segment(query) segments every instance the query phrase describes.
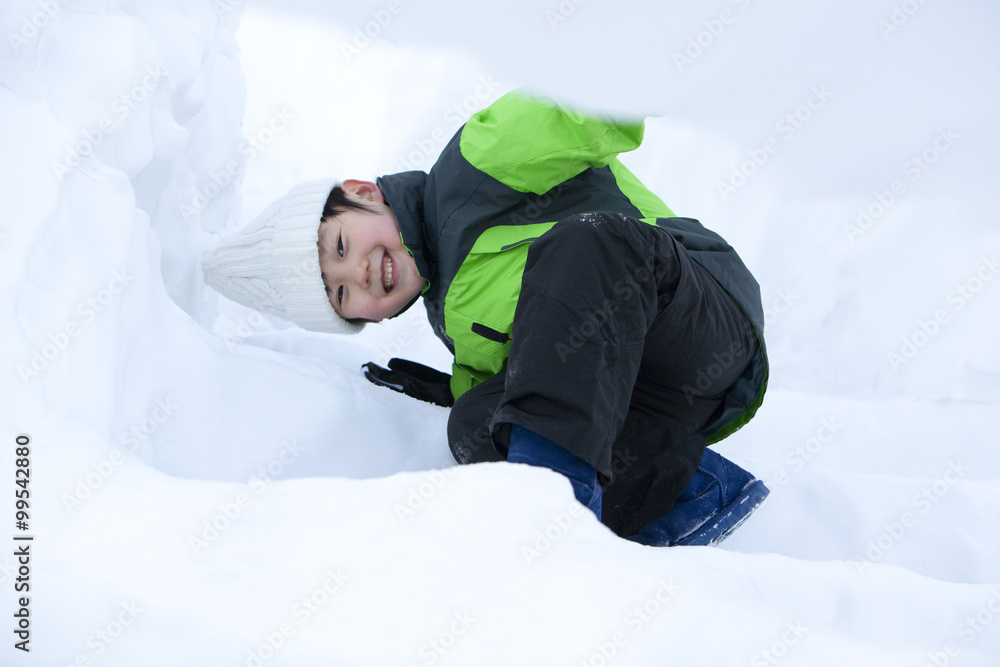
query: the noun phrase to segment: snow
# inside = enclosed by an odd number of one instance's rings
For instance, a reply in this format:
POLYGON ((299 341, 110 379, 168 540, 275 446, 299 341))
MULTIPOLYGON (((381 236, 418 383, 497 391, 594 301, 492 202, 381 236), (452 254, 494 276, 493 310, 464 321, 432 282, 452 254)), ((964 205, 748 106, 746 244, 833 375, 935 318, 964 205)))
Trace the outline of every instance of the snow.
MULTIPOLYGON (((77 666, 546 665, 997 665, 1000 658, 1000 471, 999 231, 995 216, 1000 9, 993 3, 844 2, 824 7, 787 0, 692 4, 572 1, 461 4, 454 0, 326 2, 7 0, 0 11, 0 192, 0 331, 9 353, 0 392, 0 481, 14 538, 15 436, 30 436, 30 654, 15 649, 16 635, 7 633, 0 664, 77 666), (772 368, 771 388, 756 420, 716 448, 768 482, 772 496, 748 522, 718 548, 651 549, 617 539, 574 502, 567 482, 547 471, 503 463, 456 468, 446 446, 447 411, 370 385, 357 372, 363 362, 401 356, 448 369, 449 358, 418 308, 353 337, 312 334, 226 301, 204 286, 198 266, 201 253, 301 180, 427 168, 466 116, 519 85, 603 114, 650 117, 644 145, 623 160, 679 214, 699 218, 735 244, 762 284, 772 368)), ((2 614, 18 613, 16 541, 0 554, 2 614)))

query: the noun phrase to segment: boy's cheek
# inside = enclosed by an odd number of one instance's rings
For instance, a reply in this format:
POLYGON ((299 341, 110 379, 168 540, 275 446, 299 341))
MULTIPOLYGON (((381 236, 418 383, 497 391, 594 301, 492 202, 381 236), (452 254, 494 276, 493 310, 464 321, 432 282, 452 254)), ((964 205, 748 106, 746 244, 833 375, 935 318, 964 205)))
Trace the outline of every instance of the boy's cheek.
POLYGON ((387 299, 380 299, 377 303, 373 303, 372 307, 365 309, 365 311, 360 317, 367 320, 377 322, 386 319, 395 313, 398 308, 395 303, 395 299, 385 298, 387 299))

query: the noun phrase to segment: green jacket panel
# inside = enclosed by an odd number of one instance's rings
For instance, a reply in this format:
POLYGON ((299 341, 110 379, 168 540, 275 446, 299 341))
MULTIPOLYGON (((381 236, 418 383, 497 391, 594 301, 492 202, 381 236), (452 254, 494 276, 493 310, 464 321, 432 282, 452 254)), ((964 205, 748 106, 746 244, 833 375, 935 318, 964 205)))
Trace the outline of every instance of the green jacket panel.
POLYGON ((620 123, 581 115, 523 95, 515 91, 504 95, 489 107, 473 115, 461 132, 460 149, 472 166, 515 190, 540 194, 592 167, 604 167, 620 153, 635 149, 642 143, 644 122, 620 123))
POLYGON ((504 369, 508 359, 510 337, 528 249, 533 241, 550 229, 555 222, 495 227, 483 233, 476 242, 453 280, 444 304, 445 327, 452 339, 455 351, 451 387, 455 398, 504 369))

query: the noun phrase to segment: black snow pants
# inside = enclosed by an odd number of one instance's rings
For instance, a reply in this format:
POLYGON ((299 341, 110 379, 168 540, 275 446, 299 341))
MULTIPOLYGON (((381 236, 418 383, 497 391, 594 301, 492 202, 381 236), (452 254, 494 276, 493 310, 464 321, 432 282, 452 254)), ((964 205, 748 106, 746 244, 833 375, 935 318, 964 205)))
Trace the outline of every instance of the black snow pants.
POLYGON ((530 247, 515 315, 507 370, 472 389, 456 400, 449 422, 449 443, 459 463, 505 460, 510 424, 517 424, 550 439, 593 466, 604 484, 603 523, 623 537, 633 535, 648 521, 669 511, 697 468, 708 439, 702 428, 720 413, 727 390, 741 376, 758 349, 756 333, 740 307, 718 283, 667 231, 621 214, 600 212, 577 215, 557 223, 530 247))

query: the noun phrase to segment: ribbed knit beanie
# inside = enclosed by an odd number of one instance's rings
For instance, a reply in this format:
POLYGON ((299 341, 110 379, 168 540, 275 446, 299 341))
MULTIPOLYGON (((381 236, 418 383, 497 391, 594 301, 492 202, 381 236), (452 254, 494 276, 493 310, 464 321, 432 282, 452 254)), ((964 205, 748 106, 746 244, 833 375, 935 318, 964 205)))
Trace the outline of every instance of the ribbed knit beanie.
POLYGON ((330 303, 322 280, 319 261, 318 230, 326 201, 333 187, 340 183, 335 180, 322 180, 299 184, 253 219, 238 235, 203 255, 202 268, 206 283, 231 300, 290 321, 307 330, 331 333, 356 333, 362 329, 362 325, 350 323, 339 316, 330 303))

